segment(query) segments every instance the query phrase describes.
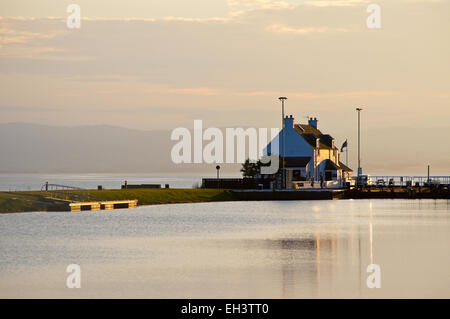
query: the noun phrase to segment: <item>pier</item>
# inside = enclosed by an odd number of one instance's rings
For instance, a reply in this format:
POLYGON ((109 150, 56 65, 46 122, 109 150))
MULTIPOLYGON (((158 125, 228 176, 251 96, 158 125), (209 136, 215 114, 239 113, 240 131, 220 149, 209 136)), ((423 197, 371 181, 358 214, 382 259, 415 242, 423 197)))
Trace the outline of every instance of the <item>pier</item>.
POLYGON ((377 175, 373 176, 369 175, 371 181, 375 186, 378 181, 382 181, 388 185, 391 180, 393 185, 402 187, 404 186, 409 187, 413 186, 418 187, 426 187, 430 185, 450 185, 450 176, 402 176, 404 175, 397 176, 381 175, 383 176, 377 175))
POLYGON ((111 201, 89 202, 75 202, 69 204, 70 211, 75 212, 85 211, 90 210, 109 210, 123 208, 136 208, 139 200, 119 200, 117 201, 111 201))
POLYGON ((282 200, 328 200, 351 199, 450 199, 450 190, 448 185, 441 187, 400 187, 402 186, 377 188, 378 187, 342 189, 306 189, 284 190, 230 190, 231 194, 238 200, 249 201, 282 200))
POLYGON ((136 208, 139 200, 107 200, 93 197, 89 195, 89 190, 78 187, 55 184, 50 184, 47 182, 41 186, 41 191, 44 192, 48 196, 44 197, 48 200, 61 202, 65 205, 66 209, 73 212, 102 210, 110 210, 124 208, 136 208))
POLYGON ((231 192, 236 199, 246 201, 278 200, 330 200, 337 199, 342 196, 344 192, 343 190, 321 189, 315 190, 231 190, 231 192))

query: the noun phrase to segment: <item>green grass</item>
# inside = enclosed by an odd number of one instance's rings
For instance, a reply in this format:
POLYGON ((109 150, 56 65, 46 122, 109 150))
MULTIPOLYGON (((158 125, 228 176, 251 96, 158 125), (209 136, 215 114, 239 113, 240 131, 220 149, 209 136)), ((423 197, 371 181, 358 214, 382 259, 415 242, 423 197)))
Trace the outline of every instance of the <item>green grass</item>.
POLYGON ((203 202, 226 201, 234 200, 233 199, 232 195, 221 189, 128 189, 124 190, 92 190, 88 192, 89 196, 106 200, 126 200, 137 199, 139 205, 169 204, 178 203, 194 203, 203 202))
POLYGON ((26 192, 0 192, 0 213, 26 212, 39 211, 43 211, 54 210, 62 206, 57 206, 57 201, 52 201, 46 200, 42 194, 26 192))
MULTIPOLYGON (((92 190, 80 192, 91 197, 103 200, 132 200, 137 199, 139 205, 171 204, 178 203, 196 203, 203 202, 226 201, 234 200, 233 196, 227 191, 220 189, 127 189, 125 190, 92 190)), ((31 192, 0 192, 0 213, 23 212, 58 210, 64 210, 60 203, 46 199, 48 193, 37 191, 31 192)), ((72 198, 78 200, 80 199, 72 198)))

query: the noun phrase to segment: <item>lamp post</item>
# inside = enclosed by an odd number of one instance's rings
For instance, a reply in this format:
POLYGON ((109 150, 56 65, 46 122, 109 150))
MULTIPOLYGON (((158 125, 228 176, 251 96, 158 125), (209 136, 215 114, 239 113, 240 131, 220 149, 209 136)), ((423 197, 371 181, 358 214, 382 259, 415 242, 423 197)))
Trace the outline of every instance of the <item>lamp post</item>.
POLYGON ((358 179, 362 174, 362 169, 360 163, 360 112, 364 109, 360 108, 356 108, 356 110, 358 113, 358 175, 358 179))
POLYGON ((221 167, 218 165, 216 166, 217 174, 217 179, 219 179, 220 175, 219 177, 219 172, 221 167))
POLYGON ((281 165, 282 181, 282 189, 286 188, 285 187, 285 172, 284 168, 285 156, 285 133, 284 114, 284 106, 285 102, 287 99, 287 97, 279 97, 280 102, 281 100, 282 106, 282 161, 281 165))

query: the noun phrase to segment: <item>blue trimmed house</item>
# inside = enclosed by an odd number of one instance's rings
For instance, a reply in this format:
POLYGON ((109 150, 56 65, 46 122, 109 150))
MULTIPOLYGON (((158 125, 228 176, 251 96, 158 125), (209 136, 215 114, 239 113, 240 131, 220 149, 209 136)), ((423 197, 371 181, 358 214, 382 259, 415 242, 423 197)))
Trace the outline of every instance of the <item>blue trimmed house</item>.
MULTIPOLYGON (((317 118, 312 118, 308 120, 308 124, 296 124, 292 115, 285 117, 284 121, 285 159, 284 165, 286 173, 286 188, 291 189, 304 185, 309 185, 313 182, 319 182, 323 180, 326 187, 341 187, 352 175, 352 170, 340 161, 340 151, 335 145, 335 140, 331 135, 322 133, 318 128, 318 122, 317 118)), ((279 146, 278 154, 282 157, 283 134, 283 130, 281 130, 276 138, 268 144, 263 153, 270 155, 272 152, 272 145, 275 147, 279 146), (274 142, 278 138, 279 143, 274 142)), ((277 175, 278 184, 281 183, 280 175, 277 175)), ((321 183, 312 183, 316 185, 321 183)))

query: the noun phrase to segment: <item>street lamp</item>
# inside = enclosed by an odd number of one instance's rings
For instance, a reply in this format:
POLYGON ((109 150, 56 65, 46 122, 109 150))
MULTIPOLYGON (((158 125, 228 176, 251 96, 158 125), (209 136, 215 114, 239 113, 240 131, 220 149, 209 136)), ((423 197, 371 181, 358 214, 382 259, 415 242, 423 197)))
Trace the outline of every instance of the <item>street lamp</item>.
POLYGON ((219 172, 221 167, 218 165, 216 166, 217 174, 217 179, 219 179, 219 172))
POLYGON ((364 109, 360 108, 356 108, 356 110, 358 113, 358 179, 361 174, 362 176, 362 169, 360 163, 360 112, 364 109))
POLYGON ((285 102, 287 99, 287 97, 279 97, 280 102, 281 100, 282 106, 282 161, 281 165, 282 177, 282 188, 285 188, 285 172, 284 168, 285 156, 285 134, 284 115, 284 106, 285 102))

